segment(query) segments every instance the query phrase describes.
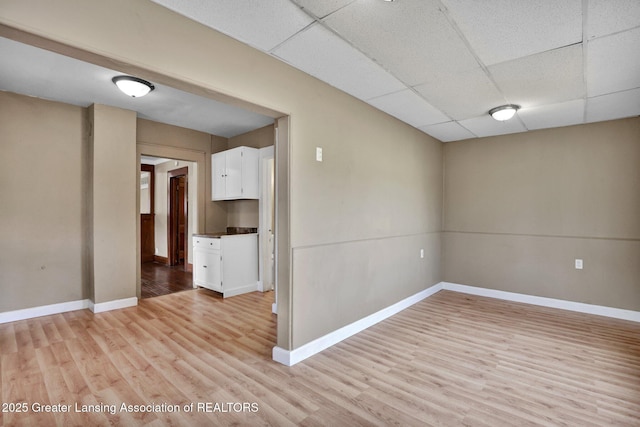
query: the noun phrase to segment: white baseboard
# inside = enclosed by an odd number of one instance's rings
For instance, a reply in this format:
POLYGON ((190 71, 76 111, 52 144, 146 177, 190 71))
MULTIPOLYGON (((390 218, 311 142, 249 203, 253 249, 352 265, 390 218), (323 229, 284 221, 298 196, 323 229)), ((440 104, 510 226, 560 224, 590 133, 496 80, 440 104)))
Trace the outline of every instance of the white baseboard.
POLYGON ((94 313, 99 313, 117 309, 125 308, 135 306, 139 303, 137 297, 132 297, 128 298, 116 300, 96 304, 91 301, 88 308, 94 313))
POLYGON ((231 297, 245 293, 256 291, 258 290, 258 282, 236 288, 229 290, 224 290, 223 294, 223 298, 231 297))
POLYGON ((55 314, 84 309, 89 309, 94 313, 98 313, 137 305, 138 301, 139 300, 135 297, 95 304, 88 299, 67 302, 35 307, 0 313, 0 324, 55 314))
POLYGON ((629 310, 589 304, 557 299, 503 291, 464 285, 446 282, 441 282, 442 289, 447 290, 464 293, 529 304, 567 310, 584 313, 603 316, 625 320, 640 322, 640 312, 629 310))
POLYGON ((412 296, 353 323, 330 333, 313 341, 293 350, 287 350, 280 347, 274 347, 272 353, 273 360, 287 366, 291 366, 377 323, 442 290, 446 290, 541 306, 555 308, 631 321, 640 322, 640 312, 603 306, 575 302, 490 289, 445 282, 441 282, 412 296))
POLYGON ((390 317, 441 290, 442 288, 440 283, 409 297, 379 311, 330 333, 293 350, 287 350, 280 347, 274 347, 272 353, 272 359, 287 366, 291 366, 357 333, 362 331, 375 324, 390 317))
POLYGON ((85 300, 80 300, 41 306, 35 307, 0 313, 0 324, 5 323, 39 317, 49 315, 84 309, 89 308, 90 300, 84 299, 85 300))

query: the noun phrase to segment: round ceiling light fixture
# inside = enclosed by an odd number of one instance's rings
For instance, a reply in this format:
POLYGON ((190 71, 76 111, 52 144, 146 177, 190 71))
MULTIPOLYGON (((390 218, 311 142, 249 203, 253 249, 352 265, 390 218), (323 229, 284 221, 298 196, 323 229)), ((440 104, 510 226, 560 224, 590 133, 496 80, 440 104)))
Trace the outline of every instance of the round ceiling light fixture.
POLYGON ((140 97, 144 96, 150 92, 155 89, 154 85, 147 81, 136 77, 123 75, 121 76, 117 76, 112 79, 113 83, 124 93, 129 96, 134 97, 140 97))
POLYGON ((501 121, 505 121, 511 119, 514 115, 519 108, 520 110, 520 106, 512 104, 508 104, 491 109, 488 113, 496 120, 501 121))

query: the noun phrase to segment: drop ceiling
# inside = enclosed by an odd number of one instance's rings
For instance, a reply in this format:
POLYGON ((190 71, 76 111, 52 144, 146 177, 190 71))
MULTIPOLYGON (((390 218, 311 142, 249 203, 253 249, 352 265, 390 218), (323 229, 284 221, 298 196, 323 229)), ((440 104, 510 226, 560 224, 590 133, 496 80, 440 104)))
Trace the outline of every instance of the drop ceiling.
POLYGON ((153 0, 157 3, 269 54, 443 141, 448 141, 622 118, 640 115, 640 0, 401 0, 389 1, 373 0, 153 0), (486 114, 491 108, 510 103, 521 105, 521 109, 511 121, 499 123, 486 114))
MULTIPOLYGON (((640 0, 398 0, 391 2, 380 0, 152 0, 158 4, 241 41, 315 77, 443 141, 449 141, 601 121, 640 115, 640 0), (486 113, 492 108, 508 102, 522 106, 515 118, 507 122, 496 122, 486 113)), ((136 110, 141 117, 228 137, 273 123, 271 118, 160 85, 148 97, 132 100, 113 90, 111 79, 119 70, 109 70, 1 38, 0 89, 85 106, 95 102, 136 110), (65 75, 82 76, 72 82, 65 75)))

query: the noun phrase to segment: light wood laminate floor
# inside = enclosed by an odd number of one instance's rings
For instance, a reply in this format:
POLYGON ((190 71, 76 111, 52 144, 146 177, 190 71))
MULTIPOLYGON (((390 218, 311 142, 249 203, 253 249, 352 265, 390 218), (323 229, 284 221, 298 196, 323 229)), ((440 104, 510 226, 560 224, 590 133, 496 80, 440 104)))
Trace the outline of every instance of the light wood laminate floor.
POLYGON ((453 426, 589 426, 640 425, 640 324, 443 291, 291 368, 271 361, 271 350, 275 343, 275 316, 270 313, 272 294, 251 293, 223 300, 207 290, 198 289, 141 301, 139 306, 95 315, 85 310, 0 325, 0 379, 2 408, 13 412, 0 412, 0 425, 82 425, 161 426, 252 425, 355 426, 383 425, 418 426, 430 425, 453 426), (157 404, 161 412, 122 412, 122 405, 157 404), (71 413, 53 413, 53 407, 34 412, 38 404, 70 405, 71 413), (179 411, 169 412, 163 405, 178 405, 179 411), (27 413, 14 412, 26 404, 27 413), (90 407, 98 412, 75 412, 90 407), (194 403, 193 412, 183 409, 194 403))

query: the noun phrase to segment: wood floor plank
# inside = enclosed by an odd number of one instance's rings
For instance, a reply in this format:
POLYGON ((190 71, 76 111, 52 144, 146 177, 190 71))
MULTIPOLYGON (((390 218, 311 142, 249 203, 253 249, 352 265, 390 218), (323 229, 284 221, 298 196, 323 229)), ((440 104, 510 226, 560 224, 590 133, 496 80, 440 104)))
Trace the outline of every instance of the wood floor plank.
POLYGON ((64 380, 64 385, 72 394, 72 396, 82 396, 90 393, 89 387, 72 356, 68 349, 66 341, 61 343, 54 343, 51 347, 51 352, 64 380))
POLYGON ((14 326, 15 322, 13 323, 0 324, 0 355, 5 354, 14 353, 18 351, 18 344, 16 340, 15 328, 14 326))
POLYGON ((15 322, 14 336, 17 346, 21 349, 33 348, 33 344, 31 336, 29 332, 29 322, 15 322))
POLYGON ((107 356, 101 352, 99 346, 90 338, 81 340, 80 339, 70 340, 66 342, 67 348, 78 370, 93 393, 108 388, 121 379, 119 374, 110 362, 107 356))
MULTIPOLYGON (((73 405, 76 403, 70 399, 73 395, 71 391, 67 386, 61 369, 53 352, 53 347, 50 346, 36 349, 36 356, 43 375, 43 379, 47 394, 47 400, 43 403, 52 404, 73 405)), ((69 412, 57 412, 53 414, 56 425, 72 425, 75 417, 69 412)))

